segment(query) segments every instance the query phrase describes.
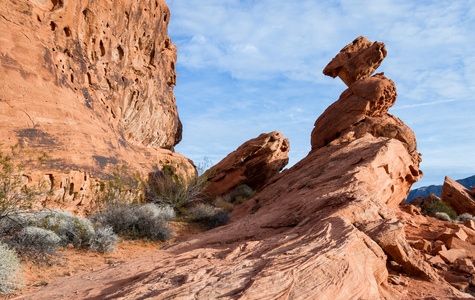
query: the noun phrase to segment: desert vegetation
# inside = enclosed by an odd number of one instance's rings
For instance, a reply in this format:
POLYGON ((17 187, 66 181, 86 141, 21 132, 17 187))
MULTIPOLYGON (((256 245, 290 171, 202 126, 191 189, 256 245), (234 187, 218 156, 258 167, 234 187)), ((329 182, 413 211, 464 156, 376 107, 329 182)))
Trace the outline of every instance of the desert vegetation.
POLYGON ((93 195, 96 207, 93 213, 86 217, 77 216, 61 210, 39 209, 39 200, 48 196, 51 188, 42 182, 33 184, 28 177, 29 166, 41 163, 45 156, 34 157, 17 146, 13 146, 10 153, 0 153, 0 294, 7 295, 21 287, 21 261, 27 261, 42 265, 53 265, 61 259, 57 249, 70 247, 105 253, 114 251, 118 242, 122 239, 145 239, 153 242, 166 241, 173 237, 173 231, 169 222, 178 219, 188 222, 199 222, 210 228, 220 226, 229 221, 228 211, 204 202, 203 190, 208 181, 204 176, 192 176, 188 178, 178 175, 177 166, 165 165, 158 167, 144 179, 139 173, 132 173, 126 165, 117 166, 115 172, 95 188, 93 195))

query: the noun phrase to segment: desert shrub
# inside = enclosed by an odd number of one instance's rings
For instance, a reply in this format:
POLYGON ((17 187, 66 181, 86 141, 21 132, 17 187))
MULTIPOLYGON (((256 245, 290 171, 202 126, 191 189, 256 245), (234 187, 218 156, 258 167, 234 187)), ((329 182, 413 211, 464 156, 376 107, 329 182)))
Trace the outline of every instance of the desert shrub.
POLYGON ((469 220, 475 221, 475 217, 468 213, 465 213, 458 216, 458 221, 463 222, 465 222, 469 220))
POLYGON ((216 197, 214 203, 216 206, 216 207, 220 208, 224 211, 230 212, 234 209, 234 205, 235 204, 231 203, 231 196, 228 194, 225 195, 216 197))
POLYGON ((0 295, 5 296, 17 290, 21 287, 22 280, 20 274, 21 267, 20 265, 20 261, 15 251, 11 249, 4 243, 0 241, 0 295))
POLYGON ((53 258, 57 256, 55 249, 61 246, 61 238, 53 232, 49 230, 32 226, 29 226, 22 229, 19 233, 17 238, 15 239, 16 243, 15 247, 22 257, 27 257, 31 260, 37 263, 51 263, 53 258))
POLYGON ((111 227, 115 233, 126 237, 135 238, 148 238, 152 240, 160 240, 165 241, 172 237, 172 232, 170 228, 166 226, 167 221, 171 216, 170 212, 166 208, 162 209, 159 207, 153 207, 154 204, 142 206, 131 204, 127 205, 121 206, 112 206, 107 209, 101 211, 94 214, 90 217, 91 221, 99 227, 111 227))
POLYGON ((449 216, 451 220, 456 220, 457 218, 457 213, 449 206, 444 202, 439 199, 431 203, 428 203, 424 204, 423 211, 424 213, 434 217, 437 212, 441 212, 445 213, 449 216))
POLYGON ((72 244, 77 247, 90 240, 94 234, 94 227, 90 220, 76 216, 66 212, 58 211, 41 211, 32 215, 29 222, 31 226, 34 226, 49 230, 53 232, 60 237, 62 246, 69 244, 72 244))
POLYGON ((141 215, 150 215, 149 218, 151 217, 154 218, 161 219, 165 221, 170 221, 176 218, 176 214, 174 210, 171 206, 160 206, 156 204, 150 203, 138 207, 138 211, 139 211, 141 215))
POLYGON ((239 204, 243 203, 249 199, 253 196, 254 196, 254 192, 251 187, 245 184, 242 184, 238 186, 230 193, 231 201, 232 203, 236 203, 239 204))
POLYGON ((113 174, 109 175, 106 181, 101 183, 99 190, 95 190, 95 196, 97 200, 98 210, 106 209, 111 206, 120 206, 132 203, 138 203, 142 201, 140 192, 141 184, 140 174, 137 173, 131 174, 127 165, 117 165, 113 174))
POLYGON ((442 220, 448 222, 452 222, 452 220, 448 214, 444 212, 436 212, 434 216, 436 218, 440 220, 442 220))
POLYGON ((224 225, 229 221, 229 214, 221 209, 218 209, 209 204, 201 203, 189 209, 190 215, 193 221, 202 223, 212 228, 224 225))
POLYGON ((201 200, 204 196, 203 191, 208 183, 208 179, 207 175, 193 176, 185 178, 178 174, 176 166, 166 164, 161 166, 161 170, 150 173, 147 180, 142 182, 145 191, 145 195, 148 200, 162 206, 171 206, 177 212, 182 213, 186 212, 185 206, 190 203, 201 200))
POLYGON ((120 240, 114 232, 111 227, 102 227, 104 228, 99 228, 95 230, 95 232, 90 241, 90 250, 105 253, 115 251, 116 245, 120 240))
POLYGON ((30 209, 35 201, 41 196, 46 194, 48 190, 44 181, 36 184, 29 183, 30 179, 27 175, 29 169, 43 162, 46 157, 45 153, 37 158, 27 151, 17 145, 10 147, 10 153, 5 153, 0 150, 0 220, 16 213, 30 209))

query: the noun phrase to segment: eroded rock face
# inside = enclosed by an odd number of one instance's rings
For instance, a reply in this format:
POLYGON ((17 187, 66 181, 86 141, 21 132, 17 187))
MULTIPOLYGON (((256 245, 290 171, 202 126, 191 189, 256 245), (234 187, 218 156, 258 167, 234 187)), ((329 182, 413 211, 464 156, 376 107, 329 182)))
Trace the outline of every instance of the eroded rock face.
POLYGON ((53 159, 50 164, 56 169, 72 168, 94 173, 101 172, 122 161, 145 166, 150 160, 157 159, 165 152, 156 149, 170 149, 181 140, 181 126, 174 97, 176 49, 167 35, 167 26, 170 14, 167 5, 162 1, 124 1, 120 2, 99 0, 89 1, 6 1, 0 8, 0 97, 0 141, 5 147, 17 143, 34 150, 47 152, 53 159))
POLYGON ((475 196, 472 195, 468 189, 463 186, 452 179, 446 176, 444 183, 442 188, 441 199, 451 207, 459 214, 468 213, 475 216, 475 196))
POLYGON ((241 145, 238 149, 231 153, 216 165, 209 169, 206 173, 209 178, 210 183, 206 188, 205 192, 210 199, 229 192, 241 184, 245 184, 249 186, 254 190, 258 190, 273 176, 280 172, 288 162, 289 142, 279 131, 261 134, 256 138, 250 140, 241 145))
POLYGON ((77 189, 84 184, 79 177, 100 178, 106 173, 111 173, 117 164, 127 163, 137 170, 147 171, 154 162, 172 162, 190 170, 195 169, 188 159, 170 150, 181 140, 181 126, 174 97, 176 49, 167 35, 167 29, 170 13, 164 1, 114 1, 96 0, 90 1, 52 0, 36 1, 5 1, 0 7, 0 143, 5 152, 9 146, 19 143, 24 148, 38 152, 46 152, 51 158, 47 163, 40 177, 52 175, 56 181, 60 198, 78 201, 86 191, 77 189), (68 177, 73 171, 85 174, 68 179, 67 187, 58 187, 63 177, 68 177))

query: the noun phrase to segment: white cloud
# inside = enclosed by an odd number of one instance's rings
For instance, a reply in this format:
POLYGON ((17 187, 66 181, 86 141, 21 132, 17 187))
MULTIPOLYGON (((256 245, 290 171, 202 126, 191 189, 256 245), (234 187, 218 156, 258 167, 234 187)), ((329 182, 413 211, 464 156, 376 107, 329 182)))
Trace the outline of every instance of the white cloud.
POLYGON ((365 0, 357 2, 350 0, 328 1, 299 0, 294 1, 272 0, 209 0, 195 1, 167 0, 171 10, 169 34, 178 46, 178 85, 175 89, 180 114, 185 130, 183 142, 178 146, 189 157, 202 152, 214 157, 223 157, 243 142, 265 131, 281 130, 291 141, 291 158, 293 162, 305 156, 309 149, 309 134, 318 115, 335 100, 346 87, 338 80, 322 76, 323 68, 339 50, 359 35, 386 43, 388 56, 378 70, 395 81, 399 97, 391 112, 411 126, 419 140, 419 150, 424 153, 423 167, 428 168, 434 173, 438 160, 445 171, 451 164, 462 173, 475 173, 475 166, 461 163, 473 159, 475 121, 473 117, 475 86, 475 36, 472 32, 475 27, 475 1, 457 0, 449 1, 365 0), (442 159, 443 154, 452 159, 442 159))

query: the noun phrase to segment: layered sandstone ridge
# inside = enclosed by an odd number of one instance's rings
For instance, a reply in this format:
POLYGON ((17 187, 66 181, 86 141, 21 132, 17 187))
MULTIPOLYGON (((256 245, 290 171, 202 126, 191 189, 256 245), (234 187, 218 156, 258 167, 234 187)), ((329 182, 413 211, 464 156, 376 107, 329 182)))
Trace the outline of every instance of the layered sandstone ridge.
MULTIPOLYGON (((388 265, 398 266, 402 272, 422 278, 449 297, 461 297, 460 293, 443 279, 406 240, 404 222, 399 221, 394 210, 407 196, 412 183, 420 178, 419 155, 416 150, 415 139, 394 134, 393 130, 410 131, 402 122, 387 115, 387 109, 395 102, 395 85, 381 75, 357 79, 339 99, 348 99, 345 95, 354 95, 349 102, 358 107, 352 115, 345 105, 335 104, 318 119, 331 121, 321 123, 335 126, 336 134, 329 132, 322 140, 323 144, 315 146, 312 133, 312 150, 309 155, 291 168, 280 173, 267 182, 259 194, 234 210, 231 223, 172 246, 144 262, 134 261, 109 269, 51 284, 46 289, 24 298, 45 299, 56 297, 102 298, 209 299, 401 299, 405 295, 388 280, 388 265), (344 138, 339 132, 355 132, 344 138)), ((322 127, 316 126, 316 132, 321 132, 322 127)))

